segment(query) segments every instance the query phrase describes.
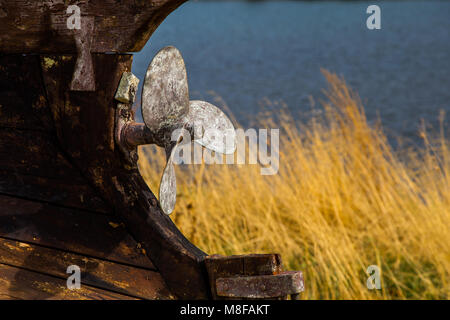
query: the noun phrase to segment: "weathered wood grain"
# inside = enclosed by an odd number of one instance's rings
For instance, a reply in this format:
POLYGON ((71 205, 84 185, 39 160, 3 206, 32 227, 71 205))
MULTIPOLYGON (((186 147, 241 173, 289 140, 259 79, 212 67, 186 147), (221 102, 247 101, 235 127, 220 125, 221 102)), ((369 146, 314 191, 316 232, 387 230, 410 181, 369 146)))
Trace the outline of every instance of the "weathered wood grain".
POLYGON ((151 35, 168 14, 187 0, 126 0, 122 1, 110 0, 97 1, 93 0, 82 1, 42 0, 37 1, 19 0, 0 0, 0 52, 13 53, 77 53, 74 36, 76 31, 67 27, 67 19, 72 15, 67 13, 68 5, 78 5, 81 11, 81 19, 89 17, 94 19, 94 27, 91 52, 133 52, 140 51, 151 35))
POLYGON ((107 207, 102 199, 98 195, 94 193, 91 187, 85 183, 77 185, 76 180, 65 180, 42 177, 30 175, 22 174, 13 169, 11 170, 0 170, 0 194, 19 197, 30 200, 34 200, 46 203, 51 203, 65 207, 67 207, 110 215, 112 210, 107 207))
POLYGON ((15 130, 8 128, 0 128, 0 167, 4 170, 10 170, 20 174, 39 176, 51 179, 57 179, 69 181, 74 185, 78 185, 82 184, 87 185, 87 181, 81 177, 80 173, 71 165, 60 151, 56 147, 56 137, 49 134, 37 131, 25 130, 15 130))
MULTIPOLYGON (((220 278, 227 278, 237 276, 275 275, 280 273, 283 271, 283 267, 280 254, 255 254, 253 255, 242 255, 228 256, 214 255, 208 256, 205 260, 205 265, 208 272, 210 287, 211 285, 212 294, 214 299, 218 299, 216 280, 220 278)), ((220 299, 229 299, 225 297, 220 297, 220 299)))
POLYGON ((171 297, 165 286, 164 282, 159 273, 155 271, 142 269, 112 262, 93 258, 58 250, 21 242, 4 239, 0 237, 0 263, 57 277, 64 279, 68 277, 66 271, 68 266, 73 265, 79 266, 81 271, 81 281, 82 285, 90 285, 102 289, 132 296, 145 299, 170 299, 171 297))
POLYGON ((69 90, 72 77, 71 70, 75 67, 76 55, 41 55, 42 76, 46 89, 49 105, 54 121, 59 144, 65 153, 71 157, 78 166, 81 171, 85 170, 84 163, 89 160, 83 160, 94 154, 99 157, 97 161, 108 163, 108 153, 114 152, 115 148, 114 140, 109 140, 114 131, 114 114, 115 108, 114 95, 119 81, 123 72, 131 70, 132 55, 111 55, 93 54, 93 62, 96 79, 95 87, 99 89, 94 92, 74 92, 69 90))
POLYGON ((156 270, 151 261, 147 258, 139 244, 132 239, 121 222, 107 216, 73 209, 63 208, 48 204, 31 201, 0 195, 0 237, 45 246, 75 253, 99 258, 111 261, 156 270))
POLYGON ((14 300, 18 299, 33 300, 43 300, 47 299, 52 300, 135 300, 135 298, 85 285, 78 290, 71 290, 67 289, 65 280, 18 268, 0 264, 0 300, 14 300))
POLYGON ((216 281, 217 295, 222 298, 223 297, 234 299, 275 299, 286 300, 290 294, 297 298, 299 294, 304 291, 303 274, 299 271, 288 271, 273 275, 239 276, 223 278, 218 278, 216 281))
POLYGON ((89 184, 87 180, 68 162, 66 158, 56 147, 56 137, 44 132, 28 130, 20 130, 0 127, 0 193, 16 195, 27 198, 51 202, 65 206, 106 213, 111 212, 109 208, 89 184))
POLYGON ((53 128, 53 119, 47 102, 45 90, 42 80, 39 56, 6 55, 0 54, 0 127, 15 129, 52 132, 53 128))
POLYGON ((45 89, 42 80, 40 60, 39 56, 0 55, 0 193, 16 195, 27 198, 50 202, 73 207, 106 213, 110 211, 108 207, 82 176, 78 170, 72 166, 57 145, 57 139, 53 123, 53 118, 47 101, 45 89))

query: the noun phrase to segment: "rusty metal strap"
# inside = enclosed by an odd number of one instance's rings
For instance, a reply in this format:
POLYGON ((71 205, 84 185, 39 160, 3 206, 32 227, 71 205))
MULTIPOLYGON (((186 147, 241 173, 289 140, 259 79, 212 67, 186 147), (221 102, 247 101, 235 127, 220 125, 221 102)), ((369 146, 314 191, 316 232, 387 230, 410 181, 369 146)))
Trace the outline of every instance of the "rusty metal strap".
POLYGON ((299 271, 288 271, 273 275, 249 276, 238 276, 223 278, 217 278, 216 283, 217 295, 221 297, 236 298, 241 298, 260 299, 281 297, 289 295, 296 295, 304 291, 303 273, 299 271))

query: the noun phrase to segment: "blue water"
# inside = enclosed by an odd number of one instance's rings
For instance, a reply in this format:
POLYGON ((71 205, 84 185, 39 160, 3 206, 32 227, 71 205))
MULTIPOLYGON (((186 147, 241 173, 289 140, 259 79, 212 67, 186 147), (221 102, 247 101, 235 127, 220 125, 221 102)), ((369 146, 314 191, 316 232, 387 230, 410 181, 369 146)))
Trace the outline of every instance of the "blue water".
MULTIPOLYGON (((191 96, 213 102, 215 94, 222 97, 231 110, 245 126, 261 110, 265 97, 271 101, 282 101, 295 113, 307 114, 311 107, 311 96, 317 100, 323 96, 321 90, 326 84, 320 70, 324 68, 343 76, 362 98, 369 121, 375 121, 379 115, 386 130, 397 135, 415 139, 422 118, 433 126, 438 127, 439 110, 450 111, 450 2, 434 1, 308 2, 194 2, 190 1, 179 8, 166 19, 141 52, 135 55, 133 72, 142 80, 149 62, 159 49, 167 45, 174 45, 182 52, 187 66, 191 96), (382 30, 368 30, 366 26, 366 7, 376 2, 381 8, 382 30)), ((448 128, 450 113, 445 124, 448 128)))

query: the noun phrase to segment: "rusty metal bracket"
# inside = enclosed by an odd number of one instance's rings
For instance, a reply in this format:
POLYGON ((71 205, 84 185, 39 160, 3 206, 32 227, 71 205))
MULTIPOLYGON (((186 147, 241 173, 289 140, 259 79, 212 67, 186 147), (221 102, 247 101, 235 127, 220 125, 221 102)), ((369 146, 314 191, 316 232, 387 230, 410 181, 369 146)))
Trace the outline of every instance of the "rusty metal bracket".
POLYGON ((280 255, 276 254, 265 254, 261 255, 250 255, 232 256, 226 257, 218 255, 209 256, 205 258, 205 265, 208 273, 213 299, 285 299, 289 296, 293 299, 297 299, 300 293, 304 291, 303 273, 299 271, 283 271, 282 261, 280 255))

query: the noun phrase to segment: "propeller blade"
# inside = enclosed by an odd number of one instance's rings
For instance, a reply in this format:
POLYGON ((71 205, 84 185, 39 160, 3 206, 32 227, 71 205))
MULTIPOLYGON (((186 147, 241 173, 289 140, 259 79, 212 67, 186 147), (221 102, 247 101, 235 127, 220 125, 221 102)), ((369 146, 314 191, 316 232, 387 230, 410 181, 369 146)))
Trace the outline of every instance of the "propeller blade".
POLYGON ((162 209, 165 214, 170 215, 173 211, 175 207, 176 201, 176 178, 175 171, 171 157, 170 157, 167 163, 163 174, 162 179, 160 184, 159 197, 160 204, 162 209))
POLYGON ((164 134, 176 127, 182 125, 184 117, 188 114, 189 108, 189 95, 187 75, 184 61, 180 52, 174 47, 169 46, 164 48, 154 57, 147 70, 142 91, 142 111, 143 119, 147 127, 156 135, 164 134))
POLYGON ((167 161, 166 166, 163 173, 160 185, 159 194, 159 198, 160 204, 162 209, 165 214, 170 215, 173 211, 175 207, 176 201, 176 189, 177 191, 176 182, 176 176, 174 167, 173 163, 173 159, 177 147, 181 142, 182 144, 183 136, 181 131, 176 141, 170 145, 166 146, 166 153, 167 161))
POLYGON ((201 101, 190 101, 190 107, 187 120, 194 134, 194 142, 198 143, 203 146, 215 152, 226 154, 233 154, 236 149, 236 135, 234 127, 230 119, 217 107, 207 102, 201 101))

